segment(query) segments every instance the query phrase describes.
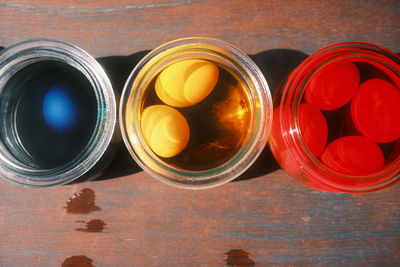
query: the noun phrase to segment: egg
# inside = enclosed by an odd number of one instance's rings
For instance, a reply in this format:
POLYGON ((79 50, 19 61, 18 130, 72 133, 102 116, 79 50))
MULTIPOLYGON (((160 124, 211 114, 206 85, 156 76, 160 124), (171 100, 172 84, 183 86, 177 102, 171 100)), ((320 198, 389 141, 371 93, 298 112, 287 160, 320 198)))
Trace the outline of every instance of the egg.
POLYGON ((44 120, 50 128, 54 131, 58 133, 63 133, 68 131, 73 127, 77 120, 77 108, 73 98, 65 87, 61 86, 55 86, 50 88, 44 97, 42 105, 42 111, 44 120))
POLYGON ((349 102, 357 91, 360 80, 360 73, 357 66, 351 62, 335 62, 323 67, 314 74, 310 79, 305 90, 305 100, 321 110, 333 110, 343 106, 349 102))
POLYGON ((172 64, 167 67, 161 72, 157 78, 155 85, 156 92, 158 96, 164 103, 174 107, 188 107, 196 104, 200 102, 210 94, 214 88, 218 80, 219 74, 218 67, 211 62, 199 59, 185 59, 172 64))
POLYGON ((369 175, 381 170, 384 166, 385 158, 384 160, 384 155, 380 147, 369 138, 361 136, 346 136, 335 140, 326 147, 321 156, 321 161, 328 167, 337 172, 348 175, 359 176, 369 175))
POLYGON ((155 105, 145 108, 141 117, 141 128, 143 136, 147 144, 154 153, 161 157, 168 158, 178 155, 188 144, 190 136, 190 131, 188 123, 183 115, 179 111, 172 107, 165 105, 155 105))
POLYGON ((300 105, 298 112, 298 119, 299 127, 303 140, 305 144, 313 155, 317 158, 322 152, 326 144, 328 136, 328 128, 326 120, 323 114, 315 107, 308 103, 304 103, 300 105))
POLYGON ((394 141, 400 137, 400 111, 399 107, 400 103, 400 89, 386 80, 378 79, 370 79, 361 84, 357 93, 353 99, 351 105, 351 113, 354 124, 361 134, 379 143, 388 143, 394 141))

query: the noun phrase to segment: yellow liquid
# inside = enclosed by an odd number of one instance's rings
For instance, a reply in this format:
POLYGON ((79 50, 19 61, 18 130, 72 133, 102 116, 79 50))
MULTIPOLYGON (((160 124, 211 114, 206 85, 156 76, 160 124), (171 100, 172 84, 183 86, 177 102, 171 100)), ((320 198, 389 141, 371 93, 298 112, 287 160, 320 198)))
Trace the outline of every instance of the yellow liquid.
MULTIPOLYGON (((231 71, 216 62, 212 62, 218 66, 219 72, 219 78, 213 91, 204 99, 200 102, 189 107, 181 108, 176 108, 186 119, 189 125, 190 131, 190 138, 188 143, 184 150, 174 157, 161 159, 172 166, 192 171, 203 171, 215 168, 225 163, 235 156, 243 145, 247 140, 252 128, 252 107, 249 102, 249 89, 246 83, 231 71)), ((147 106, 158 105, 166 105, 158 97, 155 91, 155 85, 158 75, 155 75, 145 90, 145 95, 142 102, 141 113, 147 106)))

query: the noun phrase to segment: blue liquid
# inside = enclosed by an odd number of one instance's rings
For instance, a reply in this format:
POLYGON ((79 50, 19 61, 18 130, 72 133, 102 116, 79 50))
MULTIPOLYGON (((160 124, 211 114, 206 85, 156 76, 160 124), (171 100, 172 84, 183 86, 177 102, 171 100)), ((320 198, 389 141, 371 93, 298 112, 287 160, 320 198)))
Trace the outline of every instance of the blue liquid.
POLYGON ((68 92, 67 89, 62 86, 55 86, 50 88, 44 97, 42 108, 43 115, 46 122, 49 127, 56 132, 61 133, 66 132, 72 128, 76 125, 77 117, 77 109, 75 105, 74 100, 68 92))
POLYGON ((98 107, 96 95, 89 80, 78 70, 65 63, 53 61, 42 61, 30 65, 19 71, 8 81, 4 89, 11 97, 5 102, 10 108, 10 126, 8 132, 0 133, 1 138, 7 140, 9 152, 16 155, 25 154, 25 163, 44 168, 55 168, 71 162, 85 150, 93 135, 98 119, 98 107), (8 137, 10 130, 18 137, 8 137))

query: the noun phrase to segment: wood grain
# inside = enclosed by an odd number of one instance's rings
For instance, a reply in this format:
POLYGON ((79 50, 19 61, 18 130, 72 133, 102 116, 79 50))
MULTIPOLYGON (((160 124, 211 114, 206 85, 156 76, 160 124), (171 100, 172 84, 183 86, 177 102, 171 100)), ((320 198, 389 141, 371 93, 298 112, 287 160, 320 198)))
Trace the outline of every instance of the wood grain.
POLYGON ((163 43, 177 38, 191 36, 205 36, 218 38, 231 43, 251 54, 274 48, 289 48, 309 53, 333 43, 348 41, 366 41, 381 45, 397 52, 400 39, 400 2, 396 0, 377 1, 373 0, 363 1, 318 1, 312 0, 290 1, 227 0, 223 1, 201 0, 156 0, 134 1, 123 0, 101 1, 34 1, 24 0, 22 1, 1 1, 0 6, 1 21, 0 26, 0 45, 5 46, 26 39, 42 37, 53 38, 72 42, 96 56, 125 55, 142 50, 151 49, 163 43))
MULTIPOLYGON (((283 171, 274 169, 267 156, 257 162, 247 174, 248 178, 205 191, 185 191, 164 185, 140 171, 131 175, 46 189, 28 189, 0 180, 0 266, 61 266, 65 260, 74 256, 84 255, 83 260, 97 266, 227 266, 228 251, 241 250, 255 266, 400 266, 400 183, 379 192, 362 195, 332 194, 312 190, 293 180, 283 171), (100 208, 84 214, 67 213, 67 200, 86 188, 92 189, 96 196, 94 205, 100 208), (94 231, 89 231, 90 222, 104 222, 94 231)), ((400 53, 400 2, 395 0, 375 1, 314 1, 310 0, 278 1, 233 0, 229 1, 194 0, 102 1, 24 1, 1 1, 0 6, 0 46, 7 46, 26 39, 42 37, 59 39, 74 43, 96 56, 126 55, 149 49, 176 38, 188 36, 211 36, 230 42, 251 55, 267 50, 257 59, 288 68, 286 61, 275 62, 268 51, 275 48, 287 48, 300 51, 308 54, 330 44, 345 41, 367 41, 381 45, 400 53)), ((274 88, 286 74, 270 67, 263 72, 278 78, 272 81, 274 88)), ((296 62, 305 54, 298 54, 291 62, 296 62)))
POLYGON ((232 249, 242 249, 248 252, 258 266, 394 266, 400 262, 400 185, 379 192, 362 195, 334 194, 315 191, 296 182, 280 170, 262 177, 228 184, 214 189, 199 191, 188 191, 173 188, 160 183, 143 172, 110 180, 96 181, 47 189, 27 189, 2 181, 0 182, 2 195, 0 226, 2 233, 0 240, 0 266, 60 266, 65 259, 74 255, 84 255, 93 260, 94 266, 225 266, 226 252, 232 249), (102 209, 86 214, 70 214, 64 208, 69 197, 88 186, 96 192, 95 204, 102 209), (102 233, 90 233, 74 230, 83 224, 76 221, 88 221, 98 218, 106 223, 102 233))

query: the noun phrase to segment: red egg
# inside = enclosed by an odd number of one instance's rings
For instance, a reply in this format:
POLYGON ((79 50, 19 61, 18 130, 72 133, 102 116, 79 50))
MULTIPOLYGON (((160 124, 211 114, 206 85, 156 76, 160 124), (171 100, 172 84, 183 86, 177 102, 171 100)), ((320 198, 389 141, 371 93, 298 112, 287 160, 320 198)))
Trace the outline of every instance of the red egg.
POLYGON ((362 136, 348 136, 337 139, 327 146, 321 156, 321 160, 326 166, 339 173, 349 175, 360 176, 372 174, 382 169, 384 165, 384 156, 382 151, 379 146, 370 139, 362 136))
POLYGON ((312 104, 322 110, 331 110, 339 108, 349 102, 358 89, 360 78, 360 74, 356 65, 350 62, 345 62, 335 62, 323 67, 314 74, 310 79, 306 87, 305 96, 306 101, 312 104))
POLYGON ((313 155, 317 157, 321 154, 326 144, 327 139, 328 135, 328 129, 326 121, 324 115, 320 111, 312 105, 307 103, 305 103, 300 105, 298 117, 299 126, 302 138, 305 144, 313 155))
POLYGON ((385 143, 394 141, 400 137, 400 90, 390 82, 380 79, 370 79, 363 83, 360 87, 351 104, 351 114, 353 122, 356 128, 364 135, 379 143, 385 143))

